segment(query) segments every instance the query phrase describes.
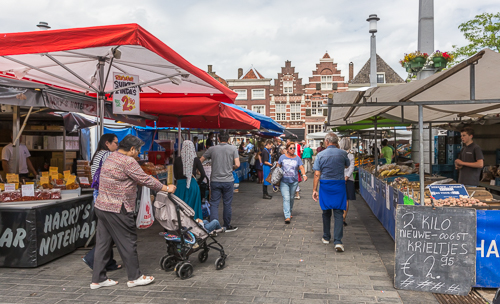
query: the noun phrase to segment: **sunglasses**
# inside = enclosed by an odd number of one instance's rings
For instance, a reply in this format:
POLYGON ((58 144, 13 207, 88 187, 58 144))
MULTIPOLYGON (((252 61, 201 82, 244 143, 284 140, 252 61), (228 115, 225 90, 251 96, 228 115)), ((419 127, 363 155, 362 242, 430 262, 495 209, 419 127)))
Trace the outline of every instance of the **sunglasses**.
POLYGON ((297 148, 293 147, 289 147, 289 149, 291 149, 295 150, 297 148))

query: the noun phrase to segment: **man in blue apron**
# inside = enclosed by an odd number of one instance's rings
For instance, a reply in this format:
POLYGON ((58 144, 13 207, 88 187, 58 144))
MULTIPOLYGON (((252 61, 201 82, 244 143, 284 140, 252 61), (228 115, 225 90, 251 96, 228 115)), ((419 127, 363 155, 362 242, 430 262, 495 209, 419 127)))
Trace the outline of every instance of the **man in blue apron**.
POLYGON ((314 174, 313 199, 317 202, 319 197, 320 206, 323 211, 323 234, 322 243, 329 244, 331 237, 331 218, 333 212, 334 218, 334 240, 335 250, 339 252, 344 252, 344 247, 342 243, 343 231, 343 214, 346 207, 346 187, 344 171, 350 164, 346 151, 342 150, 337 147, 339 139, 336 134, 332 132, 328 132, 325 138, 326 149, 317 154, 313 167, 314 174))
POLYGON ((271 185, 270 183, 266 181, 266 179, 270 173, 270 172, 272 165, 271 154, 272 142, 271 140, 267 140, 264 148, 261 154, 262 163, 263 167, 263 176, 264 180, 263 185, 263 198, 266 199, 272 199, 272 196, 269 195, 267 188, 267 186, 271 185))

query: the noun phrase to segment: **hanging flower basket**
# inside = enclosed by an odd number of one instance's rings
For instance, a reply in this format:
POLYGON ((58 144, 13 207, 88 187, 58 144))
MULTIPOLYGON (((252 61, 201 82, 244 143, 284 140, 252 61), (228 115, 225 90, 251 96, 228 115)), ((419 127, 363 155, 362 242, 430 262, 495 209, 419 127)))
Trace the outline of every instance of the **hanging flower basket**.
POLYGON ((428 53, 422 53, 418 51, 412 53, 406 54, 405 55, 403 60, 400 60, 400 64, 405 68, 408 73, 415 73, 421 70, 424 66, 428 57, 428 53))
POLYGON ((441 69, 446 68, 447 62, 448 62, 445 58, 441 57, 435 57, 431 59, 434 63, 434 67, 436 68, 440 68, 441 69))
POLYGON ((452 61, 454 56, 451 54, 446 53, 448 52, 442 52, 438 50, 437 49, 429 58, 429 63, 434 66, 433 67, 441 70, 442 69, 446 68, 448 62, 452 61))

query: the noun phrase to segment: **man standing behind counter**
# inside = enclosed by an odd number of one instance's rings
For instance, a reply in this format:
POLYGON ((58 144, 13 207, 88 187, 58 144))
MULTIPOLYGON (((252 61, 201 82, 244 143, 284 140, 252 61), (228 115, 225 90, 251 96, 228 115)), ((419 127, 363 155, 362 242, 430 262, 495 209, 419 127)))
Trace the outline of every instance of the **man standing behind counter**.
POLYGON ((461 139, 464 145, 458 156, 458 157, 455 161, 455 166, 459 171, 459 178, 458 182, 463 185, 477 187, 479 183, 481 172, 484 165, 484 157, 481 149, 478 145, 473 142, 474 130, 470 127, 465 127, 461 132, 461 139))
MULTIPOLYGON (((21 142, 21 138, 19 138, 19 154, 18 158, 19 168, 19 178, 28 178, 29 171, 36 177, 37 173, 32 164, 29 158, 31 156, 26 146, 21 142)), ((12 143, 10 143, 2 149, 2 168, 5 173, 16 173, 15 170, 14 153, 15 149, 12 143)))

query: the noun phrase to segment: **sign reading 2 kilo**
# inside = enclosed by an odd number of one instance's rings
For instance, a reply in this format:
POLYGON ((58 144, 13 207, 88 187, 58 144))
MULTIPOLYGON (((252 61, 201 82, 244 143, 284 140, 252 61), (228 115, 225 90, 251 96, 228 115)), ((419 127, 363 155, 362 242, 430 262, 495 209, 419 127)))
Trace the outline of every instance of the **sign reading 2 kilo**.
POLYGON ((139 77, 136 75, 131 75, 119 73, 113 73, 113 86, 114 90, 121 88, 125 88, 114 92, 113 97, 113 114, 140 115, 140 88, 137 86, 130 87, 135 84, 139 84, 139 77))

